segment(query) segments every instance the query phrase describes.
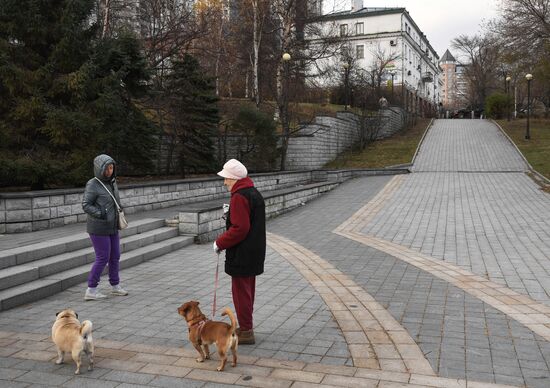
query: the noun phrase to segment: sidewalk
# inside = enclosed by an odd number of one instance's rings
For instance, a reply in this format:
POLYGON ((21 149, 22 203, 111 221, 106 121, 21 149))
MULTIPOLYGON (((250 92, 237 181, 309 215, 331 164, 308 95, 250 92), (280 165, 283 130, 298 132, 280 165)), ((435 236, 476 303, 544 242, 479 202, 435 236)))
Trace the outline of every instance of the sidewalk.
MULTIPOLYGON (((187 340, 187 326, 175 310, 184 300, 198 300, 203 313, 210 315, 216 257, 209 244, 190 246, 121 272, 121 280, 131 295, 98 302, 83 302, 84 283, 33 304, 0 313, 0 386, 189 387, 255 386, 260 387, 490 387, 494 384, 535 387, 550 387, 550 311, 545 280, 550 248, 550 199, 520 172, 486 172, 494 168, 493 153, 500 160, 510 160, 505 169, 522 171, 514 156, 487 123, 474 130, 481 131, 493 154, 483 152, 484 144, 472 145, 464 153, 460 136, 447 136, 450 129, 470 137, 469 120, 439 121, 431 130, 418 156, 442 168, 435 172, 424 170, 405 176, 356 178, 298 209, 268 222, 268 247, 265 273, 258 278, 255 311, 256 345, 239 347, 239 366, 216 373, 217 357, 200 364, 195 362, 195 351, 187 340), (97 349, 96 370, 75 377, 73 361, 59 367, 54 364, 55 351, 49 338, 55 312, 67 307, 75 308, 81 319, 92 319, 97 349), (457 172, 473 158, 479 160, 472 172, 457 172), (516 199, 520 194, 537 208, 533 211, 516 199), (455 156, 442 155, 449 163, 437 157, 441 145, 455 156), (510 249, 517 249, 520 255, 515 257, 510 249)), ((218 294, 218 308, 231 305, 229 277, 222 273, 218 294)))

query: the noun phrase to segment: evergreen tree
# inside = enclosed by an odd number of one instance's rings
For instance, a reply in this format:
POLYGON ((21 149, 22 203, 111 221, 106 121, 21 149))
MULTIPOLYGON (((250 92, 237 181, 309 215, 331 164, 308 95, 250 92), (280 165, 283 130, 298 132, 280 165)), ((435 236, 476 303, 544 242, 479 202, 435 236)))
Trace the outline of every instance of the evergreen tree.
POLYGON ((0 185, 31 185, 31 189, 40 189, 52 184, 82 184, 91 172, 91 160, 97 153, 108 152, 122 165, 128 164, 137 167, 149 165, 154 141, 154 128, 131 100, 144 92, 147 75, 136 39, 126 33, 115 39, 95 41, 95 26, 90 23, 94 0, 2 0, 0 15, 0 185))
POLYGON ((168 104, 172 121, 172 129, 176 134, 179 140, 179 164, 180 172, 184 177, 187 172, 208 172, 213 170, 215 161, 212 140, 216 135, 219 118, 217 103, 218 99, 215 95, 215 87, 212 79, 204 75, 200 68, 197 60, 187 53, 183 58, 173 62, 172 70, 167 79, 168 104))

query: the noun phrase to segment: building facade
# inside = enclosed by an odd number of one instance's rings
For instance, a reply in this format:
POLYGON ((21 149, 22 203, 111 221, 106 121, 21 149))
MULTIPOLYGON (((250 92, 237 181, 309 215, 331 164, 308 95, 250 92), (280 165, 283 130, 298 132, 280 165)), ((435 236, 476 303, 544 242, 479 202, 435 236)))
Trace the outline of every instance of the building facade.
POLYGON ((443 82, 442 91, 442 103, 444 108, 451 111, 463 109, 468 105, 467 100, 467 83, 464 76, 465 66, 457 61, 450 52, 448 49, 442 57, 439 63, 442 71, 442 75, 441 78, 443 82))
MULTIPOLYGON (((326 14, 312 20, 311 23, 318 23, 327 31, 335 31, 340 37, 346 41, 354 61, 354 67, 368 71, 384 62, 385 66, 383 73, 384 81, 389 83, 393 78, 393 85, 412 96, 403 96, 407 98, 421 99, 425 103, 435 107, 441 102, 441 71, 439 65, 439 56, 430 44, 427 38, 414 21, 405 8, 384 8, 362 7, 362 1, 353 0, 351 10, 326 14)), ((337 68, 342 66, 342 58, 335 56, 327 59, 320 66, 337 68)), ((339 81, 334 78, 319 82, 325 85, 335 84, 339 81)), ((315 44, 315 40, 311 40, 310 44, 315 44)))

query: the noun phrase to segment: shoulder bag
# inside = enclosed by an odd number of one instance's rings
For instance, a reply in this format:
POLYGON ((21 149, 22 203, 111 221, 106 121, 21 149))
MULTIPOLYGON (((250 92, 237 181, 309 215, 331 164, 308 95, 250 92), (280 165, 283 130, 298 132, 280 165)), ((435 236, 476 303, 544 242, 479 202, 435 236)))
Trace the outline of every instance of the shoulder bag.
POLYGON ((122 210, 114 196, 107 188, 101 180, 96 177, 95 178, 105 189, 111 196, 113 199, 116 205, 118 214, 118 229, 122 230, 128 227, 128 222, 125 217, 123 210, 122 210))

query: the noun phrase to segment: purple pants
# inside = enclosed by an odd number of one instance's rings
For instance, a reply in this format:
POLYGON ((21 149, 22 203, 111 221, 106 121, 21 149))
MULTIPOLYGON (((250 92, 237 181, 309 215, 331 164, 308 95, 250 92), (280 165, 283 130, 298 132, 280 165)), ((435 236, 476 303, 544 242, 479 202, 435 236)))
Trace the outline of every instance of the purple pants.
POLYGON ((108 264, 109 270, 109 281, 112 286, 119 284, 119 269, 120 249, 119 234, 117 233, 112 235, 99 235, 89 234, 92 244, 94 248, 96 257, 88 278, 88 287, 93 288, 97 287, 100 280, 100 277, 106 265, 108 264))

